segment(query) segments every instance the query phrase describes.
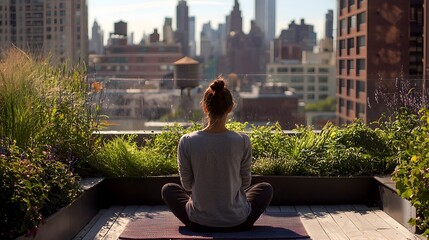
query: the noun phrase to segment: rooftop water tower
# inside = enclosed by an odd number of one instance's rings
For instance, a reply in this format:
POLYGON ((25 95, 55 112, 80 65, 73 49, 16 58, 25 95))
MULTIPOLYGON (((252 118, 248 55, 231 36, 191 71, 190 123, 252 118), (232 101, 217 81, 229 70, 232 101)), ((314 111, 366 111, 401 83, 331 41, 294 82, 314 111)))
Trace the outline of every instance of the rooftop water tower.
POLYGON ((193 88, 198 86, 199 84, 200 75, 199 70, 199 62, 189 57, 186 57, 186 56, 181 59, 175 62, 174 63, 174 84, 176 87, 181 89, 181 94, 183 94, 183 89, 188 89, 188 96, 190 96, 190 90, 193 88))

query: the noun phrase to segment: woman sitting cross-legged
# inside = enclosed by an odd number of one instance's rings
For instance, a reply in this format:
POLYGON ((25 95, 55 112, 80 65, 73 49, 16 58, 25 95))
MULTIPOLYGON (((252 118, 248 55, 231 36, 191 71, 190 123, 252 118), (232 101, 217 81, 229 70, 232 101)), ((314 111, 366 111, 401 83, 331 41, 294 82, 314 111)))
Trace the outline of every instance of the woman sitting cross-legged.
POLYGON ((250 139, 246 134, 228 130, 225 126, 228 114, 232 111, 234 104, 231 93, 225 85, 224 80, 219 78, 211 83, 204 93, 201 105, 208 118, 208 124, 203 130, 192 132, 181 137, 178 147, 177 155, 181 185, 170 183, 165 184, 162 189, 162 198, 173 214, 191 230, 201 232, 220 232, 249 230, 264 211, 271 201, 274 191, 269 183, 261 183, 251 186, 251 167, 252 153, 250 139))

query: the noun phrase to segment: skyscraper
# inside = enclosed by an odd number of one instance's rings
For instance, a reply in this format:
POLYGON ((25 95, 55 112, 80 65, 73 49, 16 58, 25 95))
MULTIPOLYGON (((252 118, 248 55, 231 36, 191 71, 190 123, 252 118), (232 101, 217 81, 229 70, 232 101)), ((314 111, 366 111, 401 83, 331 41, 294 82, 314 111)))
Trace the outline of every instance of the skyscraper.
POLYGON ((229 22, 230 22, 229 31, 232 32, 232 31, 237 32, 242 32, 242 20, 241 11, 239 5, 238 0, 235 0, 233 9, 231 12, 229 22))
POLYGON ((28 0, 26 1, 0 1, 0 22, 5 23, 0 26, 0 48, 8 47, 14 45, 26 51, 38 54, 52 55, 55 60, 63 61, 68 60, 72 63, 76 63, 80 60, 86 61, 88 56, 88 25, 87 0, 55 0, 51 1, 41 0, 28 0))
MULTIPOLYGON (((386 112, 385 103, 377 102, 375 94, 383 78, 384 86, 389 93, 394 93, 399 89, 396 89, 396 79, 402 75, 407 79, 422 79, 425 57, 423 49, 424 45, 424 40, 423 36, 427 36, 427 28, 428 22, 424 20, 424 0, 399 1, 379 0, 364 1, 344 0, 339 0, 337 42, 338 51, 337 56, 337 118, 339 124, 350 122, 357 118, 363 119, 367 123, 378 120, 382 113, 386 112)), ((417 82, 415 87, 421 88, 421 83, 417 82)))
POLYGON ((172 27, 172 18, 166 17, 165 20, 163 28, 163 40, 164 42, 169 44, 174 43, 174 35, 172 27))
POLYGON ((325 14, 325 33, 324 37, 327 38, 333 39, 333 20, 334 22, 333 14, 333 10, 328 10, 328 13, 325 14))
POLYGON ((91 38, 89 42, 89 53, 101 54, 103 52, 104 42, 104 33, 101 29, 100 25, 98 24, 96 20, 95 20, 92 27, 92 33, 91 38))
POLYGON ((185 0, 179 0, 176 10, 176 16, 177 20, 176 21, 176 41, 180 43, 181 44, 182 54, 186 56, 190 55, 189 54, 189 21, 188 8, 187 4, 185 0))
POLYGON ((189 16, 189 53, 191 57, 195 57, 196 55, 196 48, 195 31, 195 16, 191 16, 190 18, 189 16))
POLYGON ((264 34, 264 44, 267 49, 270 45, 271 40, 275 39, 275 35, 276 23, 275 19, 276 17, 276 0, 255 0, 255 21, 257 25, 262 31, 264 34))
POLYGON ((317 37, 314 31, 314 26, 312 25, 306 24, 304 19, 301 19, 300 24, 296 24, 294 20, 291 22, 286 30, 282 30, 279 38, 289 44, 298 44, 302 51, 313 51, 313 49, 317 44, 317 37))

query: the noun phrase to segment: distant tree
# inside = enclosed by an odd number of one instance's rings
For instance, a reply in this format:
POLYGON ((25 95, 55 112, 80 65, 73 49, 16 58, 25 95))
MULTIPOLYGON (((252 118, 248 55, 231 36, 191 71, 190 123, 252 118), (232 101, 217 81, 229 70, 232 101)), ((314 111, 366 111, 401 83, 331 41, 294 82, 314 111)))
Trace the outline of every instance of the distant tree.
POLYGON ((327 112, 335 112, 336 110, 336 99, 331 97, 329 97, 321 101, 313 103, 307 103, 305 107, 305 111, 327 112))

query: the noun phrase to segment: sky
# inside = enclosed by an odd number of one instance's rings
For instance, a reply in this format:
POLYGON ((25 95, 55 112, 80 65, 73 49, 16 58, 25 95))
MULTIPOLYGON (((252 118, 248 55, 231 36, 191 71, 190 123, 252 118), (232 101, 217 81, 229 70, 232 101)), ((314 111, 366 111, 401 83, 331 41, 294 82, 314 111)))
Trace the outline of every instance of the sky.
MULTIPOLYGON (((134 32, 134 42, 139 43, 144 33, 148 35, 153 32, 156 27, 162 38, 162 27, 164 23, 164 17, 171 17, 173 20, 173 29, 176 30, 176 7, 179 0, 88 0, 89 24, 89 35, 91 38, 91 31, 94 20, 96 20, 104 31, 105 42, 107 42, 108 34, 113 31, 114 22, 123 21, 128 23, 128 33, 134 32)), ((281 30, 288 28, 289 23, 294 19, 298 24, 303 17, 305 19, 305 23, 313 25, 317 34, 317 38, 320 39, 324 32, 324 18, 329 8, 334 10, 334 19, 336 15, 336 4, 337 0, 276 0, 276 37, 280 34, 281 30)), ((217 29, 218 23, 225 23, 225 16, 230 14, 234 4, 234 0, 187 0, 187 4, 189 9, 189 16, 195 16, 196 26, 195 35, 198 47, 199 43, 199 37, 203 24, 211 21, 212 28, 217 29)), ((250 29, 250 21, 254 19, 254 0, 239 0, 240 8, 243 20, 243 30, 246 34, 250 29)), ((334 20, 334 29, 336 28, 334 20)))

